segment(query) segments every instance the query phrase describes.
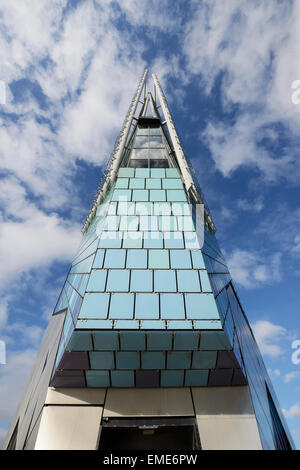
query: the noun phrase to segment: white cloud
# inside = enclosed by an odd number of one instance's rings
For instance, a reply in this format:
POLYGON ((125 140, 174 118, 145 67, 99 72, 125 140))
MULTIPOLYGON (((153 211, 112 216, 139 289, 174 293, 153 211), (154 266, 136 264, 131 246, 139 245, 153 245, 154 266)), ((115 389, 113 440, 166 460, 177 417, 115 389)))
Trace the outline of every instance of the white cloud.
POLYGON ((288 373, 284 375, 284 382, 287 383, 288 383, 297 378, 300 376, 300 372, 298 371, 295 371, 288 373))
POLYGON ((275 358, 282 355, 285 352, 280 343, 286 336, 287 332, 285 328, 279 325, 277 325, 265 320, 260 320, 255 322, 252 326, 253 332, 260 349, 263 355, 269 356, 275 358))
POLYGON ((292 406, 291 406, 289 410, 285 410, 285 409, 282 410, 285 417, 288 418, 293 418, 300 417, 300 404, 296 404, 292 406))
POLYGON ((228 266, 234 280, 245 288, 252 288, 259 287, 264 284, 269 284, 280 280, 280 275, 281 253, 276 253, 267 257, 257 252, 253 252, 239 249, 235 249, 228 257, 228 266))

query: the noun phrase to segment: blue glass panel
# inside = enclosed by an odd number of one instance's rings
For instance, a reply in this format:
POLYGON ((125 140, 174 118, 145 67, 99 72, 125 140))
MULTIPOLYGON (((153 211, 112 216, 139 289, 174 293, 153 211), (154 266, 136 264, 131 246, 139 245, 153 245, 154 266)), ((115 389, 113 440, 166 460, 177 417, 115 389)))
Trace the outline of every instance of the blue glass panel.
POLYGON ((159 294, 136 294, 135 313, 135 319, 155 319, 159 318, 159 294))
POLYGON ((123 248, 142 248, 143 240, 143 233, 141 232, 130 231, 128 232, 124 232, 123 239, 123 248))
POLYGON ((130 202, 127 201, 123 202, 119 202, 118 205, 117 214, 122 215, 133 215, 135 211, 135 204, 134 202, 130 202))
POLYGON ((94 349, 99 350, 110 350, 110 351, 119 349, 119 344, 118 333, 114 331, 101 331, 97 332, 94 332, 93 335, 94 345, 94 349))
POLYGON ((96 240, 95 240, 84 249, 80 254, 75 257, 72 264, 75 264, 84 259, 86 259, 86 258, 97 250, 99 240, 97 236, 96 240))
POLYGON ((91 269, 95 255, 94 254, 73 266, 72 267, 70 271, 72 273, 89 273, 91 269))
POLYGON ((183 294, 175 294, 161 294, 160 298, 161 300, 161 319, 184 319, 185 317, 184 307, 183 294))
POLYGON ((201 292, 199 278, 198 273, 197 271, 189 270, 178 270, 177 273, 178 291, 185 292, 201 292))
POLYGON ((136 177, 141 178, 149 178, 150 174, 150 170, 148 169, 141 168, 137 168, 135 174, 136 177))
POLYGON ((126 250, 122 249, 107 249, 106 252, 105 258, 104 267, 109 268, 124 268, 125 266, 125 260, 126 250))
POLYGON ((151 329, 156 330, 165 329, 166 325, 165 326, 165 321, 161 320, 142 320, 141 323, 141 328, 147 330, 151 329))
POLYGON ((207 370, 190 370, 186 371, 185 385, 188 386, 203 386, 207 385, 208 379, 208 375, 209 371, 207 370))
POLYGON ((132 371, 111 371, 111 382, 113 387, 134 387, 134 372, 132 371))
POLYGON ((198 349, 199 341, 199 333, 195 332, 190 332, 184 331, 186 332, 176 332, 174 336, 174 349, 181 350, 194 350, 198 349))
POLYGON ((94 320, 86 319, 78 319, 76 324, 76 328, 83 329, 111 329, 112 327, 112 321, 110 320, 102 320, 92 319, 94 320))
POLYGON ((191 352, 185 351, 186 352, 180 351, 181 352, 174 351, 172 351, 167 353, 167 368, 172 369, 185 369, 190 368, 191 360, 191 352))
POLYGON ((191 205, 186 202, 172 202, 171 207, 172 205, 172 211, 173 215, 180 216, 190 216, 192 212, 192 210, 191 205))
POLYGON ((169 267, 169 254, 168 250, 151 250, 150 248, 149 253, 149 268, 154 269, 168 269, 169 267))
POLYGON ((93 351, 89 353, 90 357, 90 362, 92 370, 93 369, 110 369, 114 368, 114 356, 113 352, 103 352, 93 351))
POLYGON ((185 296, 186 308, 186 312, 187 318, 192 319, 219 319, 219 315, 215 300, 213 294, 186 294, 185 296))
POLYGON ((145 333, 143 332, 123 332, 120 335, 121 350, 130 350, 132 351, 145 350, 145 333))
POLYGON ((81 309, 80 311, 79 318, 95 318, 104 319, 107 317, 107 313, 109 300, 109 294, 99 293, 88 293, 85 294, 81 309))
POLYGON ((140 356, 138 352, 117 352, 116 355, 116 368, 121 369, 139 369, 140 367, 140 356))
POLYGON ((151 202, 137 202, 136 205, 136 215, 152 215, 153 211, 153 203, 151 202))
POLYGON ((156 202, 159 201, 166 201, 166 191, 164 190, 150 190, 150 201, 156 202))
POLYGON ((132 200, 135 201, 148 201, 149 199, 149 191, 147 190, 142 190, 136 189, 138 190, 133 190, 132 200))
POLYGON ((218 320, 195 320, 194 323, 194 328, 196 329, 205 330, 209 330, 213 329, 220 330, 222 329, 222 325, 220 321, 218 320))
POLYGON ((173 179, 169 178, 162 181, 163 189, 183 189, 183 185, 180 179, 179 178, 175 179, 173 179))
POLYGON ((114 325, 115 328, 118 329, 138 329, 139 327, 139 322, 135 320, 115 320, 114 325))
POLYGON ((201 283, 202 291, 205 292, 212 292, 212 291, 208 275, 206 271, 199 271, 201 283))
POLYGON ((191 262, 190 251, 186 250, 170 250, 170 252, 171 268, 176 269, 174 268, 185 269, 191 269, 191 262))
POLYGON ((151 178, 165 178, 165 169, 159 169, 155 168, 157 169, 151 169, 151 178))
POLYGON ((87 386, 90 387, 108 387, 110 386, 109 373, 108 371, 92 370, 87 370, 86 372, 86 376, 87 386))
POLYGON ((217 356, 217 352, 215 351, 196 351, 193 353, 192 368, 197 369, 204 369, 215 368, 216 364, 217 356))
POLYGON ((134 168, 119 168, 118 175, 118 177, 134 177, 134 168))
POLYGON ((133 318, 133 316, 134 294, 113 294, 111 297, 109 316, 110 318, 119 319, 129 319, 133 318))
POLYGON ((144 215, 140 216, 140 230, 143 231, 157 231, 158 229, 158 220, 157 216, 142 216, 144 215))
POLYGON ((169 189, 171 190, 167 190, 167 201, 175 201, 173 202, 181 201, 185 201, 187 200, 186 195, 184 190, 175 190, 169 189))
POLYGON ((115 185, 115 189, 128 189, 129 179, 127 178, 117 178, 115 185))
POLYGON ((192 329, 192 322, 188 320, 169 320, 168 322, 167 320, 167 325, 168 329, 188 329, 192 329))
MULTIPOLYGON (((133 178, 135 179, 130 179, 129 189, 144 189, 145 187, 145 179, 143 178, 133 178)), ((133 200, 135 200, 134 198, 133 200)))
POLYGON ((163 235, 165 248, 181 249, 185 247, 184 246, 183 236, 182 232, 164 232, 163 235))
POLYGON ((147 250, 143 249, 129 249, 127 252, 127 268, 136 268, 143 269, 147 268, 147 250))
POLYGON ((100 292, 105 290, 105 286, 106 278, 107 271, 102 269, 100 270, 95 270, 93 269, 91 273, 87 287, 86 291, 95 292, 100 292))
POLYGON ((167 169, 166 170, 166 177, 169 178, 175 178, 180 177, 180 175, 179 171, 175 168, 169 168, 167 169))
POLYGON ((150 350, 171 350, 172 348, 172 333, 170 332, 164 332, 159 331, 155 332, 148 332, 147 335, 147 349, 150 350))
POLYGON ((119 270, 115 269, 117 270, 109 270, 108 274, 107 287, 107 291, 118 292, 125 292, 129 290, 129 271, 127 270, 119 270))
POLYGON ((131 270, 131 275, 130 290, 134 292, 152 292, 153 290, 153 272, 149 270, 131 270))
POLYGON ((144 248, 163 248, 163 241, 162 234, 161 232, 157 232, 154 231, 150 232, 144 232, 144 248))
POLYGON ((195 269, 205 269, 205 266, 201 250, 192 250, 191 253, 192 257, 193 267, 195 269))
POLYGON ((201 334, 200 343, 200 349, 203 350, 226 350, 231 349, 231 346, 229 342, 227 337, 224 332, 214 331, 213 332, 207 331, 208 332, 204 332, 201 334))
POLYGON ((164 387, 182 387, 183 385, 184 375, 184 371, 182 370, 166 370, 161 372, 161 386, 164 387))
POLYGON ((176 287, 176 280, 175 271, 169 270, 158 270, 154 271, 154 291, 159 292, 176 292, 177 288, 176 287))
POLYGON ((177 224, 176 217, 171 215, 161 215, 163 216, 159 216, 159 230, 169 232, 173 232, 177 230, 177 224))
POLYGON ((141 357, 142 361, 142 368, 145 369, 164 369, 165 367, 165 353, 161 352, 143 352, 141 357))
POLYGON ((99 244, 99 248, 121 248, 122 240, 122 232, 121 232, 112 231, 102 232, 99 244))
POLYGON ((112 201, 124 201, 126 200, 131 202, 132 190, 120 189, 115 189, 112 196, 112 201))
POLYGON ((161 189, 161 179, 157 178, 158 179, 147 179, 146 182, 146 188, 149 189, 161 189))
POLYGON ((66 348, 66 350, 71 351, 81 351, 92 350, 93 348, 91 336, 90 332, 84 331, 74 331, 66 348))
POLYGON ((98 249, 96 253, 95 260, 94 258, 93 268, 102 268, 103 266, 103 261, 105 252, 106 251, 102 249, 98 249))
POLYGON ((196 232, 184 232, 185 246, 185 248, 193 250, 196 250, 201 248, 199 242, 196 232))
POLYGON ((171 215, 171 204, 168 202, 154 202, 153 210, 155 215, 164 216, 171 215))
POLYGON ((129 215, 123 215, 122 217, 121 215, 120 229, 119 227, 120 230, 129 231, 137 231, 139 227, 139 219, 137 216, 129 215))

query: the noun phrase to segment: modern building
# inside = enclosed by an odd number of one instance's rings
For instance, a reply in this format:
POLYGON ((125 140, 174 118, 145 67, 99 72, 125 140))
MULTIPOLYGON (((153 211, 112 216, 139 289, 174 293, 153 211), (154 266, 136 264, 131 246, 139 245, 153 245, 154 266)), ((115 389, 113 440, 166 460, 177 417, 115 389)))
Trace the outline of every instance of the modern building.
POLYGON ((194 172, 185 155, 161 87, 154 74, 154 93, 146 91, 147 69, 141 79, 83 228, 83 238, 64 284, 36 360, 31 377, 8 434, 4 449, 99 449, 112 451, 118 449, 289 449, 294 446, 252 331, 240 302, 215 235, 216 229, 194 172))

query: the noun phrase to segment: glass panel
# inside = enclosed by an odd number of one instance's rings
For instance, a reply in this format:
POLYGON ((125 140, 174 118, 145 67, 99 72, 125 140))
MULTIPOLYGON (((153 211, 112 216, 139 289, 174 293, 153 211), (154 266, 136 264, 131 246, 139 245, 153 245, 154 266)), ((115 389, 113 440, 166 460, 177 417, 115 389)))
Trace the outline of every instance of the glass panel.
POLYGON ((186 369, 190 368, 191 360, 191 352, 186 351, 186 352, 180 351, 182 352, 172 351, 167 353, 167 368, 172 369, 186 369))
POLYGON ((142 249, 138 249, 134 250, 135 249, 129 249, 127 252, 127 268, 138 268, 143 269, 147 268, 147 250, 142 249))
POLYGON ((146 188, 149 189, 161 189, 161 179, 157 178, 158 179, 147 179, 146 182, 146 188))
POLYGON ((126 200, 130 201, 131 199, 131 195, 132 191, 130 190, 122 189, 124 190, 119 189, 115 189, 113 193, 112 199, 113 201, 126 200))
POLYGON ((175 333, 174 342, 174 349, 181 350, 194 350, 198 349, 199 341, 199 333, 195 332, 177 332, 175 333))
POLYGON ((129 271, 125 270, 119 270, 115 269, 117 270, 109 270, 107 284, 107 291, 118 292, 123 292, 128 291, 129 287, 129 271))
POLYGON ((136 205, 136 214, 139 215, 152 215, 153 202, 137 202, 136 205))
POLYGON ((180 179, 164 179, 162 185, 163 183, 163 189, 183 189, 183 185, 180 179))
POLYGON ((150 201, 166 201, 166 191, 164 190, 150 190, 150 201))
POLYGON ((163 242, 162 233, 153 231, 154 232, 144 232, 144 248, 163 248, 163 242))
POLYGON ((167 200, 176 202, 179 201, 185 201, 187 200, 186 195, 184 190, 173 190, 169 189, 171 190, 167 190, 167 200))
POLYGON ((143 332, 133 332, 127 331, 129 332, 124 332, 120 333, 120 337, 121 347, 122 350, 130 350, 132 351, 145 350, 145 333, 143 332))
POLYGON ((121 215, 120 230, 129 231, 136 231, 138 230, 139 222, 139 218, 136 216, 131 216, 133 215, 127 216, 128 215, 123 215, 122 217, 121 215))
POLYGON ((130 159, 128 163, 128 167, 133 168, 148 168, 148 160, 146 159, 130 159))
POLYGON ((92 292, 100 292, 105 290, 105 286, 107 271, 102 269, 100 270, 92 270, 86 290, 92 292))
POLYGON ((100 352, 96 351, 98 352, 90 352, 90 360, 91 368, 94 369, 110 369, 114 368, 114 356, 113 352, 100 352))
POLYGON ((148 270, 132 270, 131 273, 131 286, 130 290, 134 292, 151 292, 153 289, 153 285, 152 287, 153 282, 153 278, 152 271, 148 270))
POLYGON ((107 317, 108 306, 109 300, 109 294, 99 293, 86 293, 83 301, 79 316, 79 318, 96 318, 103 319, 107 317))
POLYGON ((90 332, 82 331, 74 331, 67 346, 66 350, 71 351, 81 351, 92 350, 93 348, 91 336, 90 332))
POLYGON ((149 350, 168 350, 172 349, 172 333, 170 332, 148 332, 147 337, 147 346, 149 350))
POLYGON ((176 282, 175 271, 167 270, 156 270, 158 271, 154 271, 154 290, 158 292, 176 292, 177 288, 176 287, 176 282))
POLYGON ((204 271, 199 271, 201 283, 202 291, 205 292, 212 292, 212 291, 209 279, 207 272, 203 270, 204 271))
POLYGON ((164 216, 159 216, 159 230, 164 231, 168 231, 166 232, 172 231, 176 231, 177 229, 177 223, 176 218, 175 216, 163 215, 164 216))
POLYGON ((163 139, 162 136, 158 135, 150 135, 149 137, 148 146, 152 148, 157 148, 164 147, 163 139))
POLYGON ((152 159, 148 162, 150 163, 150 168, 167 168, 169 167, 169 163, 167 159, 163 160, 161 159, 152 159))
POLYGON ((161 386, 164 387, 181 387, 183 386, 184 372, 183 370, 174 371, 170 370, 170 371, 166 370, 161 372, 161 386))
POLYGON ((135 204, 134 202, 130 202, 124 201, 126 202, 119 202, 118 205, 117 213, 120 215, 133 215, 135 210, 135 204))
POLYGON ((138 352, 117 352, 116 355, 116 367, 119 369, 139 369, 140 367, 140 356, 138 352))
POLYGON ((129 185, 130 189, 144 189, 145 185, 145 179, 143 178, 133 178, 135 179, 130 179, 130 183, 129 185))
POLYGON ((207 385, 208 379, 208 375, 209 371, 207 370, 190 370, 186 371, 185 385, 188 386, 203 386, 207 385))
POLYGON ((149 146, 149 137, 145 135, 138 135, 135 137, 134 144, 134 148, 148 148, 149 146))
POLYGON ((155 169, 155 168, 151 170, 151 178, 165 178, 165 169, 155 169))
POLYGON ((165 353, 161 352, 144 352, 141 354, 142 358, 142 368, 145 369, 164 369, 165 367, 165 353))
POLYGON ((114 350, 119 349, 119 346, 118 333, 113 331, 99 331, 93 333, 94 347, 97 350, 114 350))
POLYGON ((86 376, 87 386, 90 387, 110 387, 109 372, 107 371, 91 370, 87 370, 89 371, 86 371, 86 376))
POLYGON ((132 169, 124 168, 120 168, 118 172, 118 176, 121 177, 134 177, 134 170, 132 169))
POLYGON ((191 262, 190 251, 188 250, 170 250, 171 269, 172 268, 187 269, 191 269, 191 262))
POLYGON ((206 331, 208 332, 204 332, 201 334, 200 343, 200 349, 203 350, 228 350, 232 349, 227 337, 224 333, 225 332, 210 332, 206 331))
POLYGON ((151 319, 155 319, 159 318, 159 298, 158 294, 136 294, 135 314, 135 318, 140 319, 146 318, 151 319))
POLYGON ((191 251, 193 266, 194 269, 205 269, 205 266, 202 254, 200 250, 195 250, 191 251))
POLYGON ((104 267, 109 268, 124 268, 125 266, 125 260, 126 250, 122 249, 116 249, 112 250, 107 248, 105 258, 104 267))
POLYGON ((161 300, 161 319, 185 319, 185 313, 184 309, 183 294, 175 294, 161 294, 160 298, 161 300))
POLYGON ((163 233, 165 248, 174 248, 180 249, 184 248, 184 245, 182 232, 165 232, 163 233))
POLYGON ((150 174, 150 170, 148 169, 136 169, 136 177, 139 178, 149 178, 150 174))
POLYGON ((199 292, 201 291, 198 273, 197 271, 187 270, 178 270, 177 272, 178 290, 182 292, 199 292))
POLYGON ((149 191, 147 190, 142 190, 136 189, 138 190, 133 190, 132 200, 135 201, 148 201, 149 199, 149 191))
POLYGON ((166 177, 169 178, 175 178, 180 177, 180 173, 179 173, 178 169, 172 168, 166 170, 166 177))
POLYGON ((168 250, 149 250, 149 268, 155 269, 156 268, 163 268, 168 269, 169 267, 169 254, 168 250))
POLYGON ((192 368, 197 369, 204 369, 215 368, 216 366, 217 355, 217 351, 194 351, 193 355, 192 368))
POLYGON ((117 180, 115 184, 115 188, 118 189, 128 189, 129 179, 127 178, 117 178, 117 180))
MULTIPOLYGON (((154 214, 157 215, 171 215, 171 204, 167 202, 154 202, 154 214)), ((158 178, 157 181, 162 181, 159 179, 158 178)), ((152 180, 152 181, 156 181, 156 180, 152 180)))
POLYGON ((101 249, 98 249, 94 260, 93 267, 94 268, 102 268, 103 264, 104 254, 105 254, 105 250, 101 249))
POLYGON ((168 157, 167 156, 166 152, 164 148, 153 148, 149 149, 148 157, 151 159, 157 159, 164 160, 168 157))
POLYGON ((143 231, 157 231, 158 229, 158 220, 157 216, 140 216, 140 230, 143 231))
POLYGON ((124 232, 123 239, 123 248, 142 248, 143 238, 143 233, 141 232, 129 231, 131 232, 124 232))
POLYGON ((134 375, 133 371, 112 371, 111 374, 111 378, 112 386, 115 387, 134 387, 134 375))
POLYGON ((111 296, 109 316, 111 318, 125 318, 129 319, 133 317, 134 295, 135 294, 115 294, 111 296))
POLYGON ((215 300, 213 294, 185 294, 186 314, 188 319, 219 319, 219 315, 215 300))

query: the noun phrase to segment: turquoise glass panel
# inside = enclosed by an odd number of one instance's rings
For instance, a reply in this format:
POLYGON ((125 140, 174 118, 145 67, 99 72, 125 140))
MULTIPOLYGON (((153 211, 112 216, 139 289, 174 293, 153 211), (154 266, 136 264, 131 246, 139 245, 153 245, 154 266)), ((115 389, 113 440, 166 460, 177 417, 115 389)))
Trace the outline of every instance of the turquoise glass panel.
POLYGON ((177 288, 176 287, 176 282, 175 271, 167 270, 158 270, 154 271, 154 291, 159 292, 176 292, 177 288))
POLYGON ((201 333, 200 345, 200 349, 203 350, 230 350, 231 348, 230 342, 224 332, 214 331, 211 332, 209 331, 201 333))
POLYGON ((159 201, 166 201, 166 191, 164 190, 157 190, 153 189, 155 190, 150 190, 150 201, 156 202, 159 201))
POLYGON ((182 232, 164 232, 163 235, 165 248, 181 249, 184 248, 184 243, 183 236, 182 232))
POLYGON ((195 250, 200 249, 200 246, 198 238, 196 232, 184 232, 185 248, 188 249, 195 250))
POLYGON ((187 372, 186 370, 185 385, 188 386, 203 386, 207 385, 208 379, 208 370, 188 370, 187 372))
POLYGON ((138 329, 139 327, 139 322, 135 320, 115 320, 114 325, 115 328, 118 329, 138 329))
POLYGON ((136 202, 136 215, 152 215, 153 211, 153 203, 151 202, 136 202))
POLYGON ((127 331, 129 332, 124 332, 120 333, 120 339, 121 349, 124 350, 129 350, 134 351, 145 350, 145 333, 143 332, 133 332, 127 331))
POLYGON ((147 179, 146 182, 146 188, 149 189, 161 189, 161 179, 157 178, 158 179, 147 179))
POLYGON ((177 216, 178 225, 178 229, 182 231, 186 231, 191 232, 195 230, 195 228, 192 216, 188 215, 189 216, 182 215, 184 216, 177 216))
POLYGON ((175 178, 180 177, 180 175, 179 171, 175 168, 169 168, 167 169, 166 170, 166 177, 169 178, 175 178))
POLYGON ((192 364, 192 368, 195 369, 206 369, 215 368, 216 364, 217 356, 217 351, 195 351, 193 354, 192 364))
POLYGON ((105 252, 106 251, 102 249, 98 249, 94 260, 93 267, 94 268, 99 268, 99 269, 103 267, 103 261, 105 252))
POLYGON ((115 189, 112 196, 112 201, 123 201, 128 200, 126 201, 131 201, 132 194, 132 190, 120 189, 115 189))
POLYGON ((88 284, 86 290, 90 292, 98 292, 105 291, 105 287, 107 271, 102 269, 98 270, 93 269, 90 276, 88 284))
POLYGON ((137 216, 129 215, 124 215, 122 216, 121 217, 120 225, 119 229, 121 230, 128 231, 137 231, 139 227, 139 219, 137 216))
POLYGON ((198 349, 199 341, 199 333, 195 332, 190 332, 184 331, 186 332, 175 332, 174 337, 174 349, 179 350, 194 350, 198 349))
POLYGON ((191 209, 190 204, 189 204, 186 202, 172 202, 172 211, 173 215, 182 216, 187 216, 191 215, 192 210, 191 209))
POLYGON ((111 320, 85 319, 78 319, 76 324, 76 328, 83 329, 111 329, 113 325, 112 321, 111 320))
POLYGON ((191 260, 190 251, 188 250, 170 250, 170 254, 171 268, 176 269, 191 269, 191 260))
POLYGON ((133 190, 132 200, 135 201, 148 201, 149 199, 149 191, 147 190, 135 189, 137 190, 133 190))
POLYGON ((120 177, 134 177, 134 168, 119 168, 118 175, 120 177))
POLYGON ((129 290, 129 271, 127 270, 120 270, 116 269, 114 270, 109 270, 108 275, 107 283, 107 287, 106 289, 107 291, 116 292, 125 292, 129 290))
POLYGON ((163 231, 172 232, 176 231, 177 229, 177 223, 176 218, 175 216, 163 215, 161 216, 159 216, 159 230, 163 231))
POLYGON ((169 189, 171 190, 167 190, 167 201, 175 202, 180 201, 186 201, 186 195, 184 190, 175 190, 169 189))
POLYGON ((177 273, 178 290, 181 292, 199 292, 201 291, 198 273, 197 271, 189 270, 178 270, 177 273))
POLYGON ((104 319, 107 317, 109 298, 109 294, 101 293, 86 293, 80 311, 79 318, 95 318, 104 319))
POLYGON ((127 178, 117 178, 117 180, 115 184, 115 189, 128 189, 129 179, 127 178))
POLYGON ((169 254, 168 250, 151 250, 150 248, 149 253, 149 268, 154 269, 168 269, 169 267, 169 254))
POLYGON ((93 333, 94 347, 95 350, 106 350, 111 351, 119 349, 119 342, 118 333, 114 331, 99 331, 93 333))
POLYGON ((149 330, 151 329, 156 330, 165 329, 166 325, 165 326, 165 321, 161 320, 141 320, 141 328, 145 330, 149 330))
POLYGON ((161 386, 164 387, 181 387, 183 386, 184 376, 184 371, 182 370, 165 370, 161 372, 161 386))
POLYGON ((120 216, 118 215, 109 215, 105 218, 102 229, 105 231, 117 231, 119 228, 120 216))
POLYGON ((206 294, 185 294, 186 312, 187 318, 192 319, 219 319, 219 315, 215 300, 213 294, 206 294))
POLYGON ((141 168, 137 168, 135 172, 135 176, 138 178, 149 178, 150 174, 150 170, 149 169, 141 168))
POLYGON ((151 169, 151 178, 165 178, 165 169, 161 169, 153 168, 155 169, 151 169))
POLYGON ((158 229, 158 220, 157 216, 140 216, 140 230, 143 231, 157 231, 158 229))
POLYGON ((205 292, 212 292, 212 291, 208 275, 206 271, 199 271, 201 283, 202 291, 205 292))
POLYGON ((104 264, 105 269, 106 268, 124 268, 125 266, 125 260, 126 250, 122 249, 107 249, 106 252, 104 264))
POLYGON ((108 371, 94 370, 87 370, 86 372, 86 376, 87 386, 90 387, 108 387, 110 386, 109 373, 108 371))
POLYGON ((154 209, 154 214, 157 215, 164 216, 171 215, 171 204, 168 202, 154 202, 153 211, 154 209))
POLYGON ((141 270, 132 270, 131 273, 130 290, 133 292, 152 292, 153 290, 153 275, 152 271, 148 270, 143 270, 139 269, 141 270))
POLYGON ((110 369, 114 368, 114 356, 113 352, 103 352, 93 351, 89 353, 90 357, 90 362, 92 370, 93 369, 110 369))
POLYGON ((124 202, 118 202, 117 214, 120 215, 134 215, 135 209, 135 204, 134 202, 130 202, 126 201, 124 202))
POLYGON ((167 323, 167 328, 171 330, 174 329, 174 330, 179 329, 179 330, 188 329, 192 329, 192 322, 188 320, 168 320, 167 323))
POLYGON ((181 351, 179 352, 175 351, 171 351, 167 353, 167 368, 170 369, 186 369, 190 368, 191 360, 191 352, 185 351, 181 351))
POLYGON ((95 255, 94 254, 73 266, 71 268, 70 272, 73 273, 89 273, 91 269, 95 255))
POLYGON ((129 319, 133 318, 133 316, 134 294, 113 294, 111 297, 109 317, 115 319, 129 319))
POLYGON ((160 298, 161 302, 161 319, 185 319, 184 305, 183 296, 182 294, 175 294, 161 294, 160 298))
POLYGON ((66 350, 71 351, 82 351, 91 350, 93 349, 92 340, 90 332, 84 331, 74 331, 67 346, 66 350))
POLYGON ((205 266, 201 250, 192 250, 191 253, 192 257, 193 267, 195 269, 205 269, 205 266))
POLYGON ((121 369, 139 369, 140 367, 140 356, 138 352, 117 352, 116 355, 116 368, 121 369))
POLYGON ((143 269, 147 268, 147 250, 143 249, 129 249, 127 252, 127 268, 136 268, 143 269))
POLYGON ((218 320, 194 320, 194 328, 196 329, 209 330, 213 329, 217 330, 221 330, 222 329, 222 325, 220 321, 218 320))
POLYGON ((113 387, 134 387, 134 372, 132 371, 111 371, 111 382, 113 387))
POLYGON ((143 240, 143 233, 141 232, 130 231, 128 232, 124 232, 123 239, 123 248, 142 248, 143 240))
MULTIPOLYGON (((144 189, 145 187, 145 179, 143 178, 133 178, 135 179, 130 179, 129 188, 132 189, 144 189)), ((134 198, 133 200, 135 200, 134 198)))
POLYGON ((165 353, 161 352, 142 352, 141 354, 142 366, 143 369, 164 369, 165 367, 165 353))
POLYGON ((121 248, 122 240, 122 232, 121 232, 112 231, 102 232, 101 237, 99 243, 99 248, 121 248))
POLYGON ((183 189, 183 185, 180 179, 173 179, 169 178, 162 181, 163 190, 164 189, 178 189, 182 190, 183 189))
POLYGON ((144 232, 144 248, 163 248, 163 240, 162 233, 160 232, 156 232, 152 231, 154 232, 144 232))
POLYGON ((147 333, 147 349, 150 350, 171 350, 172 348, 172 333, 170 332, 161 332, 159 331, 155 332, 151 332, 151 331, 147 333))
POLYGON ((135 313, 135 319, 159 319, 159 294, 140 294, 136 294, 135 313))

